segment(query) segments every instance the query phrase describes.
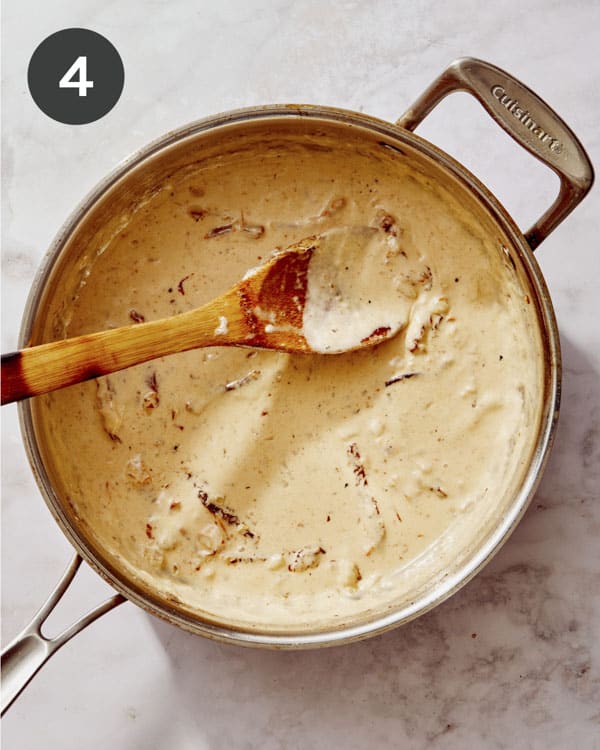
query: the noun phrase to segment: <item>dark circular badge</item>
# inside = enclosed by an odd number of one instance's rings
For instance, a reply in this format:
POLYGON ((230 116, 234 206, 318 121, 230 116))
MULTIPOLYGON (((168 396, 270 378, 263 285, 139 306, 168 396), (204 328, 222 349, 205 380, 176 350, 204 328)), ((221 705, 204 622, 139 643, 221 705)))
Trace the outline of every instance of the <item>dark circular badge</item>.
POLYGON ((112 109, 120 97, 124 83, 124 70, 121 58, 113 44, 97 32, 81 28, 69 28, 54 33, 41 42, 33 54, 28 67, 28 86, 33 99, 44 113, 55 120, 67 124, 85 124, 98 120, 112 109))

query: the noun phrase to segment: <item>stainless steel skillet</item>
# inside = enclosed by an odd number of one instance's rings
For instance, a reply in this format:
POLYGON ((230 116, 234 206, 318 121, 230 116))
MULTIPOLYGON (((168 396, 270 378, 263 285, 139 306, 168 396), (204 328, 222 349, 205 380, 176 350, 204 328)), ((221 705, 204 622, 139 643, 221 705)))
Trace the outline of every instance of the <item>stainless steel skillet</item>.
POLYGON ((47 659, 69 639, 96 618, 127 599, 186 630, 221 641, 272 648, 308 648, 345 643, 376 634, 406 622, 433 608, 461 587, 487 563, 513 530, 534 494, 550 450, 560 403, 560 356, 558 335, 550 297, 533 251, 585 196, 594 180, 591 164, 576 136, 548 106, 520 82, 490 64, 465 57, 449 66, 394 125, 362 114, 324 107, 294 105, 253 108, 222 114, 188 125, 143 149, 108 177, 82 202, 59 233, 37 275, 26 307, 19 346, 37 342, 48 296, 58 275, 66 273, 73 260, 69 254, 76 238, 95 231, 113 206, 138 182, 159 176, 170 165, 181 164, 208 138, 225 129, 243 129, 257 122, 282 123, 301 129, 309 122, 324 127, 353 128, 406 156, 432 177, 464 197, 487 225, 501 236, 523 285, 532 298, 544 347, 544 406, 536 444, 526 475, 510 504, 500 510, 494 527, 476 541, 469 557, 458 559, 442 581, 388 613, 319 632, 271 632, 239 629, 195 617, 173 603, 168 605, 153 592, 128 579, 91 545, 55 488, 44 464, 33 423, 31 404, 23 403, 19 408, 24 440, 36 479, 53 516, 76 550, 75 558, 50 598, 27 628, 5 649, 2 658, 2 711, 7 708, 47 659), (561 191, 553 204, 524 235, 494 196, 458 162, 412 132, 443 97, 456 90, 466 90, 479 101, 494 120, 520 144, 557 173, 561 191), (42 636, 41 627, 75 574, 82 558, 119 592, 53 640, 42 636))

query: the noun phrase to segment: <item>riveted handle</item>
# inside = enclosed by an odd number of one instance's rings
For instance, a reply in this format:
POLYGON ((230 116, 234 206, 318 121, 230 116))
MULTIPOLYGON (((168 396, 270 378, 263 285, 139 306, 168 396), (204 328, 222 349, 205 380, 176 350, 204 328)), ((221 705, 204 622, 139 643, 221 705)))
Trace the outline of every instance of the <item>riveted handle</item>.
POLYGON ((524 235, 533 250, 557 227, 585 196, 592 186, 594 174, 590 160, 577 137, 561 118, 535 93, 508 73, 484 61, 469 57, 456 60, 436 79, 398 120, 397 124, 412 131, 446 95, 455 91, 465 91, 475 97, 495 121, 518 143, 554 171, 560 179, 560 191, 554 203, 524 235))

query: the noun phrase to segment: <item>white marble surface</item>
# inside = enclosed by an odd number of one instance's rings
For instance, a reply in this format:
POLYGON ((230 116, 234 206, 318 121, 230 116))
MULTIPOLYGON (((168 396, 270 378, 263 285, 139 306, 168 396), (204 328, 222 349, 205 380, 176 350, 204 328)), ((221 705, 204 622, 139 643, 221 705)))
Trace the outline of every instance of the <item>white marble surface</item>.
MULTIPOLYGON (((184 633, 126 604, 103 618, 64 648, 41 672, 2 721, 5 750, 105 748, 185 749, 374 748, 600 748, 600 245, 599 241, 600 193, 598 187, 537 252, 556 307, 564 352, 564 394, 559 432, 543 482, 522 524, 488 567, 449 601, 414 623, 370 641, 320 652, 276 653, 221 646, 184 633)), ((123 157, 167 130, 210 113, 257 103, 298 101, 333 104, 393 120, 452 58, 467 54, 485 58, 514 73, 552 103, 582 139, 596 165, 600 165, 600 6, 596 0, 564 2, 500 0, 494 3, 372 0, 237 0, 203 1, 5 0, 3 26, 3 301, 2 351, 14 349, 24 301, 35 270, 52 237, 79 199, 123 157), (86 26, 107 35, 121 52, 127 72, 123 99, 106 118, 89 126, 69 127, 50 121, 34 105, 26 88, 26 67, 34 48, 46 35, 66 26, 86 26)), ((3 408, 2 628, 4 644, 30 619, 70 558, 70 548, 48 513, 34 482, 21 445, 14 406, 3 408)), ((514 146, 465 95, 456 95, 437 110, 419 131, 469 164, 494 190, 523 227, 550 203, 557 185, 553 175, 514 146)), ((56 628, 108 594, 109 588, 86 569, 55 619, 56 628)))

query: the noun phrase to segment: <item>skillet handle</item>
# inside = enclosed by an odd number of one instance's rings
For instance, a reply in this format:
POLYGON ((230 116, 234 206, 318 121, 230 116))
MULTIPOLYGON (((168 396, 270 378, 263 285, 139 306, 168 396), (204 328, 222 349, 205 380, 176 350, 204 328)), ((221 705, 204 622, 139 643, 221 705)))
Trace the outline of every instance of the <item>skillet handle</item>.
POLYGON ((421 95, 399 119, 396 124, 412 131, 446 95, 455 91, 465 91, 475 97, 490 115, 516 142, 553 170, 560 178, 560 191, 554 203, 526 233, 525 237, 532 249, 536 248, 566 217, 585 196, 592 186, 594 174, 590 160, 576 136, 561 118, 540 98, 522 83, 504 71, 486 62, 474 58, 466 57, 455 60, 421 95))
POLYGON ((45 603, 26 627, 2 652, 1 659, 2 678, 1 685, 1 714, 5 712, 43 665, 53 654, 75 635, 102 615, 127 600, 122 595, 117 594, 95 608, 55 638, 46 638, 41 631, 42 625, 67 590, 82 561, 79 555, 75 555, 59 582, 45 603))

